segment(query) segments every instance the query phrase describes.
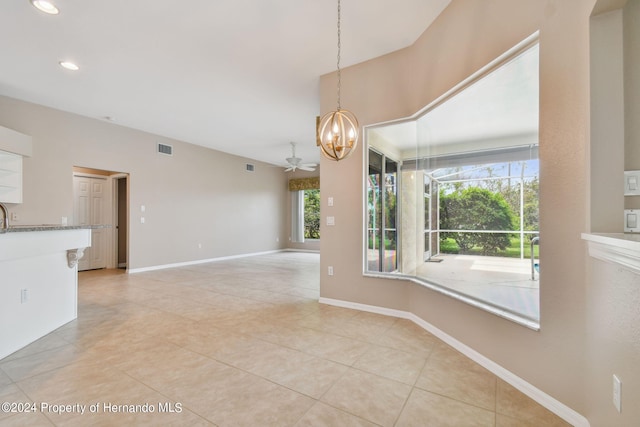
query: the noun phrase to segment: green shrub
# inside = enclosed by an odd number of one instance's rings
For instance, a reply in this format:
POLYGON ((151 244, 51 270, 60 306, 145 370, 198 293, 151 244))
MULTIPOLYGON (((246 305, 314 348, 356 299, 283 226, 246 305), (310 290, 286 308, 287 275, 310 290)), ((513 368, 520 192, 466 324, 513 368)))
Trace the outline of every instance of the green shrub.
MULTIPOLYGON (((458 189, 448 194, 440 193, 440 229, 458 230, 514 230, 515 216, 502 195, 488 190, 476 187, 471 187, 466 189, 458 189)), ((500 250, 505 250, 510 244, 510 235, 505 233, 443 232, 441 236, 441 244, 443 239, 453 239, 459 248, 461 253, 469 253, 473 247, 479 247, 483 255, 495 254, 500 250)))

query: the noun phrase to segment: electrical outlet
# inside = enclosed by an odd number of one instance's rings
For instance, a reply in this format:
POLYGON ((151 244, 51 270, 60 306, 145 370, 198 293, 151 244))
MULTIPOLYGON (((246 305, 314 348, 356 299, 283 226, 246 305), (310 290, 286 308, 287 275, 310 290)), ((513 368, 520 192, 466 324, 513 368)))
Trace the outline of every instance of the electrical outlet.
POLYGON ((28 302, 28 290, 26 289, 21 289, 21 293, 20 291, 21 297, 21 304, 28 302))
POLYGON ((19 221, 19 216, 16 212, 12 212, 10 215, 10 220, 13 221, 19 221))
POLYGON ((613 402, 618 412, 621 412, 621 382, 619 378, 615 375, 613 375, 613 402))
POLYGON ((334 274, 333 266, 328 266, 328 274, 329 276, 333 276, 334 274))

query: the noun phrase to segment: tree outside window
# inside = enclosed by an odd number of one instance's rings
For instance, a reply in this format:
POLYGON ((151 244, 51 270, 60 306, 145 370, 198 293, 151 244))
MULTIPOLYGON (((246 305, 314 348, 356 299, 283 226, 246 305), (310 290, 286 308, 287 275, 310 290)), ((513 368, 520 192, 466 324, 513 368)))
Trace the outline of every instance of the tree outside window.
POLYGON ((311 189, 309 190, 304 190, 304 239, 320 239, 320 189, 311 189))

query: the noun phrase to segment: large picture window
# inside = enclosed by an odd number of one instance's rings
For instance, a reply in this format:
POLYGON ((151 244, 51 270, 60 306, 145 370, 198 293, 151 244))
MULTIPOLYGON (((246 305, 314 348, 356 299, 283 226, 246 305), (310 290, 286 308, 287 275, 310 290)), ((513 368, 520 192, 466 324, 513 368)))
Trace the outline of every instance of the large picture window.
POLYGON ((289 179, 289 189, 291 193, 291 242, 302 243, 306 240, 311 239, 320 239, 320 184, 319 177, 289 179))
POLYGON ((412 118, 365 128, 368 158, 367 184, 366 273, 403 276, 462 300, 535 329, 539 327, 539 307, 540 253, 538 192, 540 187, 538 148, 538 42, 535 34, 412 118))
POLYGON ((307 190, 303 190, 304 210, 304 239, 320 239, 320 189, 309 189, 307 190))

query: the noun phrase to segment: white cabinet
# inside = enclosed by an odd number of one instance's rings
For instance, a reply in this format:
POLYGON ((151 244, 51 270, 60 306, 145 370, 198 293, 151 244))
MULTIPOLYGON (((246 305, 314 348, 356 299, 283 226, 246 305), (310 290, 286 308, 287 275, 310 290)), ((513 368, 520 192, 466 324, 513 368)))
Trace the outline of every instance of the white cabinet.
POLYGON ((0 202, 13 203, 22 203, 22 162, 23 160, 21 155, 0 151, 0 202))
POLYGON ((77 269, 68 265, 68 251, 91 246, 90 229, 70 229, 68 230, 13 232, 0 233, 0 328, 0 360, 77 317, 77 269))
POLYGON ((0 126, 0 202, 11 203, 22 203, 23 163, 23 156, 30 157, 32 154, 32 138, 8 128, 0 126))

